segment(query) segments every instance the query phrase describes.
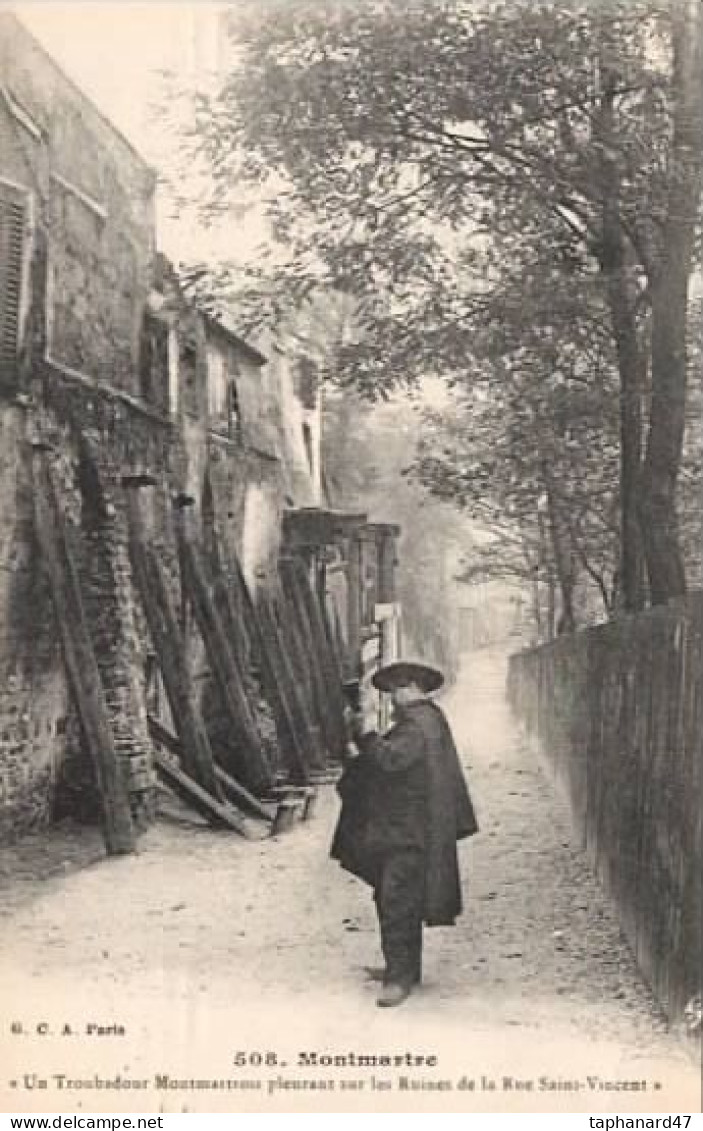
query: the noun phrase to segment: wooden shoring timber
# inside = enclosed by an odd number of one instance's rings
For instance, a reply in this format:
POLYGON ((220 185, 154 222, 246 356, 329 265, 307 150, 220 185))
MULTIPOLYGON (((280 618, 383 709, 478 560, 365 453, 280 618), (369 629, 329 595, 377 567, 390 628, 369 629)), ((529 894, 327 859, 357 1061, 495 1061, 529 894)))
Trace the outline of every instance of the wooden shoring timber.
POLYGON ((220 766, 216 765, 216 775, 225 796, 231 804, 240 807, 253 816, 264 822, 272 822, 275 814, 247 790, 220 766))
POLYGON ((343 682, 343 658, 340 648, 331 620, 326 598, 325 576, 324 573, 319 586, 311 585, 311 590, 316 607, 319 611, 319 619, 327 644, 327 649, 332 661, 334 671, 338 682, 341 686, 343 682))
MULTIPOLYGON (((312 623, 312 611, 306 594, 314 601, 304 564, 298 559, 282 558, 279 563, 280 574, 292 616, 296 618, 301 641, 304 647, 312 684, 312 699, 321 728, 328 756, 339 757, 342 751, 342 716, 336 718, 334 708, 339 705, 333 701, 333 694, 327 675, 324 651, 327 642, 316 633, 312 623)), ((341 685, 338 695, 341 701, 341 685)))
POLYGON ((212 571, 212 590, 216 613, 222 624, 236 664, 240 672, 249 672, 253 647, 251 627, 246 623, 243 606, 244 598, 232 581, 226 575, 219 561, 212 571))
POLYGON ((344 720, 345 702, 340 669, 337 656, 332 644, 326 617, 326 612, 311 583, 304 565, 299 559, 293 558, 291 568, 296 581, 301 601, 306 612, 312 638, 313 646, 324 681, 326 709, 326 716, 328 720, 330 752, 334 757, 342 757, 346 742, 346 728, 344 720))
POLYGON ((271 623, 271 628, 277 635, 288 678, 298 697, 301 713, 309 734, 308 745, 311 767, 320 767, 326 764, 326 745, 319 717, 311 666, 311 659, 303 633, 296 614, 284 590, 279 576, 278 591, 268 593, 262 597, 261 606, 266 606, 271 623))
POLYGON ((289 643, 282 635, 278 622, 276 611, 270 598, 266 595, 261 595, 256 607, 256 614, 266 649, 274 659, 277 680, 284 689, 286 697, 291 709, 298 747, 305 751, 305 774, 296 773, 293 779, 297 784, 307 784, 310 767, 320 763, 321 755, 319 735, 310 717, 306 697, 296 674, 294 657, 289 653, 289 643))
POLYGON ((262 592, 257 605, 257 611, 269 637, 278 660, 279 668, 296 716, 296 725, 304 736, 310 766, 317 768, 326 765, 325 745, 318 719, 316 702, 314 698, 310 662, 306 644, 301 632, 295 612, 291 607, 279 574, 277 589, 262 592))
POLYGON ((177 619, 159 562, 152 548, 146 542, 136 489, 128 491, 128 508, 130 535, 130 557, 134 576, 144 609, 151 637, 159 664, 174 723, 183 751, 183 766, 186 774, 218 801, 222 801, 222 794, 216 778, 214 761, 206 729, 198 708, 195 704, 185 658, 183 642, 177 619))
POLYGON ((130 811, 128 790, 113 738, 105 696, 81 598, 79 580, 64 519, 50 469, 37 448, 33 455, 33 479, 36 534, 50 586, 69 682, 77 708, 84 737, 93 763, 103 810, 103 833, 108 855, 129 854, 135 847, 135 834, 130 811))
POLYGON ((154 751, 153 757, 157 773, 164 783, 183 801, 190 806, 213 825, 229 829, 247 837, 245 817, 229 804, 224 804, 213 797, 211 793, 200 786, 197 782, 158 751, 154 751))
POLYGON ((311 582, 304 564, 300 559, 294 557, 291 562, 291 570, 303 609, 306 615, 314 653, 323 683, 330 752, 334 757, 342 757, 346 742, 346 729, 344 719, 345 704, 340 666, 328 630, 325 611, 311 582))
POLYGON ((340 623, 339 612, 333 601, 330 608, 326 596, 320 602, 320 607, 323 626, 330 651, 334 659, 335 668, 339 681, 343 684, 345 677, 345 654, 343 637, 340 623))
POLYGON ((211 668, 219 690, 222 704, 233 733, 233 740, 242 754, 248 786, 256 791, 268 789, 273 781, 273 772, 265 753, 239 669, 236 663, 214 603, 213 596, 196 545, 180 531, 179 538, 181 550, 185 588, 192 604, 211 668))
POLYGON ((324 690, 321 686, 306 620, 290 578, 279 566, 280 596, 273 602, 278 614, 280 629, 305 699, 308 715, 312 723, 317 740, 316 745, 322 756, 323 764, 326 760, 327 740, 325 717, 324 690))
POLYGON ((264 691, 276 714, 276 721, 283 751, 287 758, 291 780, 298 784, 307 784, 310 768, 310 752, 314 747, 314 740, 306 710, 279 635, 274 615, 264 600, 256 607, 237 557, 232 557, 236 581, 242 599, 244 612, 252 641, 259 657, 264 683, 264 691))
POLYGON ((279 572, 277 589, 266 593, 259 603, 265 602, 271 614, 280 640, 283 653, 287 659, 298 695, 316 738, 316 744, 319 744, 319 729, 312 691, 311 674, 305 645, 301 637, 295 611, 289 607, 288 595, 284 587, 279 572))
POLYGON ((222 609, 226 610, 228 629, 236 633, 246 631, 256 658, 259 664, 264 696, 272 708, 278 741, 286 771, 301 781, 300 774, 307 775, 307 760, 306 749, 296 729, 292 710, 279 674, 275 658, 266 643, 256 611, 243 578, 239 573, 234 578, 220 573, 215 583, 222 609))
MULTIPOLYGON (((215 772, 226 798, 236 806, 258 818, 267 821, 272 821, 273 815, 257 798, 219 766, 215 765, 215 772)), ((163 746, 182 762, 183 752, 180 741, 161 722, 152 715, 148 715, 149 732, 153 740, 163 746)))
POLYGON ((323 626, 328 642, 329 648, 334 658, 335 666, 340 682, 344 683, 345 675, 345 650, 343 634, 343 630, 341 626, 339 609, 333 601, 328 603, 326 597, 320 602, 323 626))

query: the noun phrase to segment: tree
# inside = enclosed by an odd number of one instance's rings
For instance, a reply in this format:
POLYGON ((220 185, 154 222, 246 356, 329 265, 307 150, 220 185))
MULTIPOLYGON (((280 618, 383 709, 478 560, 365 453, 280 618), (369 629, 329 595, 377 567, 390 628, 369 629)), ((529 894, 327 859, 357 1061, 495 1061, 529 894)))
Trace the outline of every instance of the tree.
POLYGON ((640 496, 640 513, 652 599, 656 604, 683 593, 686 585, 684 561, 680 546, 676 489, 683 455, 686 418, 687 366, 687 316, 689 285, 694 255, 703 166, 703 5, 697 0, 681 0, 671 11, 672 60, 671 97, 671 136, 668 157, 670 173, 667 182, 659 248, 648 279, 652 292, 650 425, 642 472, 640 496))
POLYGON ((556 585, 561 601, 551 600, 547 636, 557 621, 562 632, 575 628, 579 619, 577 593, 584 578, 597 587, 606 616, 614 610, 617 569, 617 451, 616 372, 611 359, 602 356, 593 341, 587 359, 569 334, 558 335, 559 318, 567 315, 570 303, 535 304, 528 290, 502 306, 500 344, 487 327, 484 378, 460 387, 451 409, 429 414, 413 473, 434 493, 459 505, 496 538, 477 556, 477 564, 495 575, 508 572, 533 583, 543 579, 549 591, 556 585), (530 334, 519 334, 525 312, 529 320, 530 334))
POLYGON ((331 0, 291 4, 285 0, 256 11, 244 4, 233 19, 236 61, 218 94, 198 98, 191 152, 210 169, 212 190, 205 207, 221 209, 245 182, 269 191, 268 216, 280 251, 251 275, 249 298, 296 302, 313 287, 329 286, 355 295, 360 331, 337 358, 338 378, 373 397, 429 372, 473 380, 475 331, 493 317, 494 299, 512 273, 512 247, 530 247, 551 266, 542 274, 552 294, 564 285, 599 291, 617 361, 620 423, 620 585, 624 607, 636 610, 643 601, 644 558, 653 602, 661 602, 685 590, 676 508, 684 429, 687 374, 685 334, 688 290, 700 198, 702 82, 700 4, 684 0, 624 0, 463 5, 456 0, 363 0, 354 6, 331 0))

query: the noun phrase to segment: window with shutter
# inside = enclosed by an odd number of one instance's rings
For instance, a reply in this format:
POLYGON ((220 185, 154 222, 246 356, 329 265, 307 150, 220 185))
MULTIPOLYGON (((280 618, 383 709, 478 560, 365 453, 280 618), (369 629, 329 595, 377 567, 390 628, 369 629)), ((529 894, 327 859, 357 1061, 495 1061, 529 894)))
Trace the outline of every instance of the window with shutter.
POLYGON ((26 211, 26 202, 21 193, 4 184, 0 184, 0 374, 4 376, 15 372, 19 342, 22 277, 26 211))

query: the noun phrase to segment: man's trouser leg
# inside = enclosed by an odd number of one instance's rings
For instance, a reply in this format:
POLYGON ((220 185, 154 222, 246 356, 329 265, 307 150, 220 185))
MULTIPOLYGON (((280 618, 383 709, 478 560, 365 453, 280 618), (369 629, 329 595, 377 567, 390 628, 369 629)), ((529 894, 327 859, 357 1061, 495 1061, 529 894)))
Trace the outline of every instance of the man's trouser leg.
POLYGON ((422 926, 425 874, 423 852, 412 849, 405 849, 390 853, 383 863, 375 895, 381 935, 381 944, 386 966, 385 983, 410 986, 420 981, 422 960, 422 926))

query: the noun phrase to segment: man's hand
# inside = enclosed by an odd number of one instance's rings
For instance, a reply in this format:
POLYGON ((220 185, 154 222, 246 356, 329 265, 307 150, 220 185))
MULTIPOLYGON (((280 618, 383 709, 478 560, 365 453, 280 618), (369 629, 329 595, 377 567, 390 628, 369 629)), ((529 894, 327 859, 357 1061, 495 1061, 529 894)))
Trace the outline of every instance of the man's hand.
POLYGON ((355 711, 350 707, 346 707, 344 713, 344 719, 348 735, 352 738, 358 737, 365 732, 366 728, 364 724, 364 714, 360 711, 355 711))

